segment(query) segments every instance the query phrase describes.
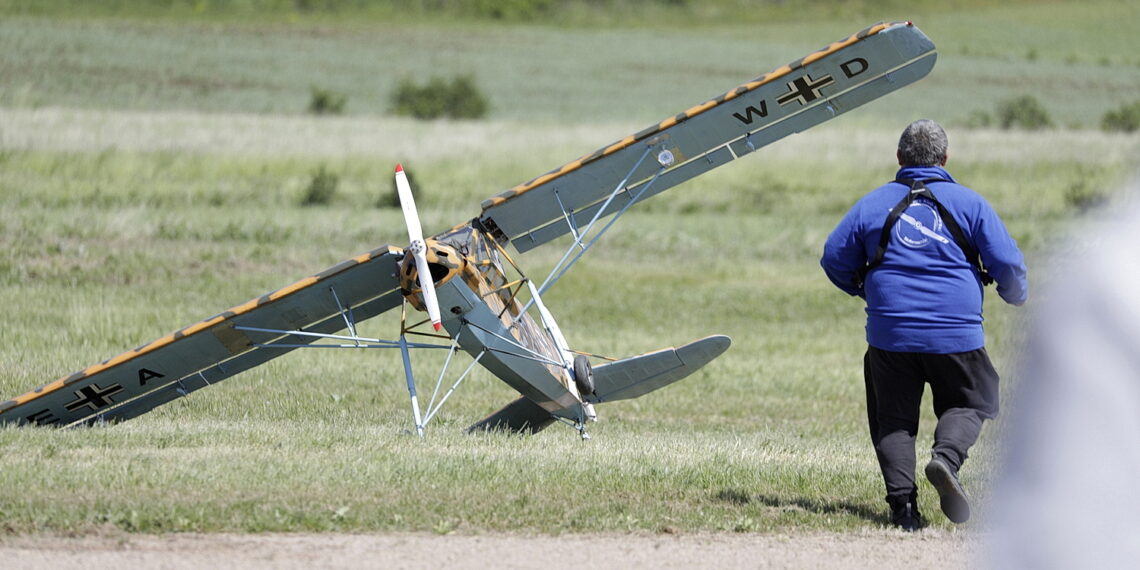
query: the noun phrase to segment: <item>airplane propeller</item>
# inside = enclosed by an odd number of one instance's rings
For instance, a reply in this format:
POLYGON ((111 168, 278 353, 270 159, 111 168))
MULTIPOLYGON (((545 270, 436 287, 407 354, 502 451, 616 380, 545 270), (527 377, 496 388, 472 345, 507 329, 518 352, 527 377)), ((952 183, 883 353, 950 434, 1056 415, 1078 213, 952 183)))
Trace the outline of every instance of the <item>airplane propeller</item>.
POLYGON ((417 267, 418 277, 424 302, 433 326, 436 331, 441 330, 441 317, 435 289, 426 255, 426 247, 416 207, 406 175, 401 164, 396 164, 395 177, 398 196, 408 230, 411 245, 406 250, 413 255, 417 267))

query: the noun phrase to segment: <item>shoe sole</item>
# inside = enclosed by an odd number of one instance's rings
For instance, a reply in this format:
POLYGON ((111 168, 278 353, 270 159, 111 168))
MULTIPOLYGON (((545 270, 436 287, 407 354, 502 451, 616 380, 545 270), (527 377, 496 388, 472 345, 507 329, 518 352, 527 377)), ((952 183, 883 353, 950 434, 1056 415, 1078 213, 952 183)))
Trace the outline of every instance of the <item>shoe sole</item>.
POLYGON ((940 496, 940 507, 944 514, 954 523, 964 523, 970 518, 970 508, 968 500, 962 488, 947 466, 941 460, 933 460, 925 466, 925 475, 940 496))

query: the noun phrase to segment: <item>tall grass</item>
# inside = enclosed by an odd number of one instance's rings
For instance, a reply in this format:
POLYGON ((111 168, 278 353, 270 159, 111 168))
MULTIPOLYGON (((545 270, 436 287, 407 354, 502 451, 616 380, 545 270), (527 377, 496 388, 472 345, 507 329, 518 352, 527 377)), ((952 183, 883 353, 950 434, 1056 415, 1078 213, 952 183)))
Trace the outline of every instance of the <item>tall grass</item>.
POLYGON ((194 19, 223 22, 256 20, 275 22, 315 21, 326 24, 351 25, 364 21, 416 21, 426 19, 435 22, 478 21, 538 24, 552 26, 666 27, 699 24, 767 21, 830 20, 867 16, 884 11, 906 9, 938 13, 993 7, 995 0, 955 0, 950 2, 933 0, 861 0, 838 3, 828 0, 769 0, 761 2, 743 2, 739 0, 706 0, 702 2, 679 0, 515 0, 508 2, 475 2, 463 0, 232 0, 110 0, 94 3, 77 0, 1 0, 0 12, 61 18, 102 17, 149 19, 194 19))
POLYGON ((221 24, 172 18, 159 20, 0 18, 0 106, 156 110, 305 114, 314 84, 343 95, 351 102, 346 114, 385 115, 390 95, 401 80, 427 81, 433 76, 472 75, 489 98, 492 118, 558 124, 628 120, 647 124, 704 100, 880 20, 913 19, 940 48, 937 71, 891 105, 868 108, 855 119, 865 124, 933 112, 946 122, 966 121, 972 112, 993 110, 998 101, 1035 94, 1060 126, 1096 127, 1104 113, 1134 99, 1139 58, 1132 53, 1134 30, 1122 24, 1140 18, 1135 4, 1103 0, 1081 3, 1020 3, 953 12, 934 11, 927 17, 892 5, 873 10, 865 17, 740 23, 692 25, 663 29, 631 29, 442 24, 420 21, 398 24, 384 20, 336 26, 308 22, 259 24, 243 20, 221 24))

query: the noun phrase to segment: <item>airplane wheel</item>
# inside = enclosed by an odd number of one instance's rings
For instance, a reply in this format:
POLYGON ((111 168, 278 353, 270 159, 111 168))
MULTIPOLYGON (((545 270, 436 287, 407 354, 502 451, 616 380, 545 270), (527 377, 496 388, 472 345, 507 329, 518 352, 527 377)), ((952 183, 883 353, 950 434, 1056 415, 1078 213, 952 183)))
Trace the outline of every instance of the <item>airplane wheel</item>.
POLYGON ((591 363, 585 355, 577 355, 574 360, 573 367, 575 378, 575 383, 579 392, 583 395, 590 395, 594 394, 595 386, 591 363))

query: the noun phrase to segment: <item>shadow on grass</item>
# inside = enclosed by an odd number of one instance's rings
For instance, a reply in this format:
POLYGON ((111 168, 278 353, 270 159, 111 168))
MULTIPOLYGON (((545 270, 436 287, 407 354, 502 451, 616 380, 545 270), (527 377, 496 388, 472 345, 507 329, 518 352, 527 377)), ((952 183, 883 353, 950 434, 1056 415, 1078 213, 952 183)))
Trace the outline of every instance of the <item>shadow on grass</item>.
POLYGON ((761 494, 753 495, 738 489, 723 489, 713 496, 718 500, 740 505, 747 505, 753 502, 780 509, 798 509, 815 514, 826 515, 852 515, 880 525, 886 525, 890 522, 885 509, 874 509, 867 506, 846 501, 825 502, 802 499, 791 499, 761 494))

